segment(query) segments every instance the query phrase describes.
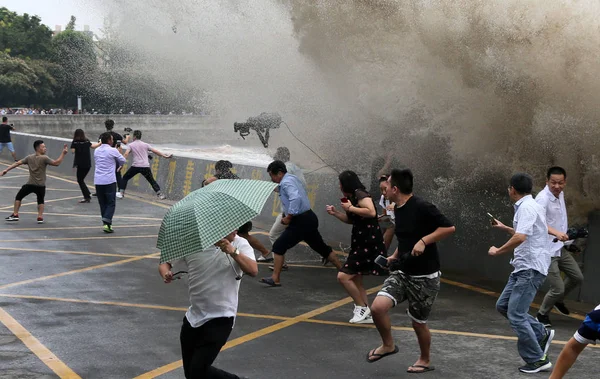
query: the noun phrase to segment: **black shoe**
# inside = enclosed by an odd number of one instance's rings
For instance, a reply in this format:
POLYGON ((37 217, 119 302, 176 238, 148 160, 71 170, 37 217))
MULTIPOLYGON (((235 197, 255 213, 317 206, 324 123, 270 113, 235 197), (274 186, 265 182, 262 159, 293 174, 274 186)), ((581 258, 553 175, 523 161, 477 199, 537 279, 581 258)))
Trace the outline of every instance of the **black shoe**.
POLYGON ((546 328, 548 328, 552 326, 548 315, 543 315, 539 313, 537 313, 536 318, 539 322, 543 324, 546 328))
POLYGON ((12 214, 4 219, 7 221, 12 222, 20 221, 19 220, 19 216, 17 215, 12 214))
POLYGON ((555 334, 555 331, 551 329, 546 331, 546 335, 540 343, 540 347, 543 351, 544 357, 546 358, 553 339, 555 334))
POLYGON ((92 193, 91 196, 93 197, 97 197, 97 194, 96 193, 92 193))
POLYGON ((565 305, 565 304, 561 302, 562 303, 556 303, 554 306, 555 309, 560 313, 566 316, 570 315, 570 311, 568 309, 565 305))
POLYGON ((549 370, 552 366, 552 364, 549 360, 547 356, 546 355, 543 359, 533 363, 529 363, 519 368, 519 372, 520 371, 524 373, 537 373, 543 371, 549 370))

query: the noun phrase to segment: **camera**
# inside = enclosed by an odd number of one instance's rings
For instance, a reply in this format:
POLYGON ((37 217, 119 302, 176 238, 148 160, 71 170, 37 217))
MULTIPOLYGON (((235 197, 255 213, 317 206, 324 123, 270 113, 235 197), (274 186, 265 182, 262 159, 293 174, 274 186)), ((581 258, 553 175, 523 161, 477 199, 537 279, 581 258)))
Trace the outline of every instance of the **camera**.
POLYGON ((132 128, 126 127, 124 128, 124 132, 129 133, 130 133, 134 130, 132 128))
POLYGON ((276 113, 266 113, 264 112, 255 117, 251 117, 245 122, 234 122, 234 132, 239 134, 243 139, 250 134, 250 130, 255 130, 261 142, 265 148, 268 148, 269 133, 270 129, 274 129, 279 128, 281 123, 283 122, 281 116, 276 113))
MULTIPOLYGON (((580 238, 587 238, 589 234, 588 229, 583 227, 579 228, 576 228, 572 227, 574 228, 569 228, 566 233, 569 239, 570 240, 574 240, 580 238)), ((557 242, 559 238, 555 238, 554 237, 553 242, 557 242)))

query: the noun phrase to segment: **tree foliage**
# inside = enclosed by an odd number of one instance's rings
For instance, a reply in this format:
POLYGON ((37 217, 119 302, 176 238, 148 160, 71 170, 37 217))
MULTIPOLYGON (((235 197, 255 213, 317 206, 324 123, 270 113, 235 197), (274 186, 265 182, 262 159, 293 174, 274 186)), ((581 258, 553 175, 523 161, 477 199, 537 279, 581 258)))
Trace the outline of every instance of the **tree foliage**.
POLYGON ((15 57, 37 59, 48 59, 51 54, 51 49, 52 31, 46 26, 41 23, 41 19, 36 16, 30 16, 27 14, 19 15, 10 11, 3 6, 0 10, 0 50, 9 54, 15 57))

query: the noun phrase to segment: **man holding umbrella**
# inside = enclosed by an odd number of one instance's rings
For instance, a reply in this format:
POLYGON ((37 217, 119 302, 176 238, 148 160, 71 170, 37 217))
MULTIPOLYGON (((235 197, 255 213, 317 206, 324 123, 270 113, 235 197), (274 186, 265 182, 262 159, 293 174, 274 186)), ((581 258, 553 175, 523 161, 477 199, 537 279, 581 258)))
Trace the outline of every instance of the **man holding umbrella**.
POLYGON ((158 237, 157 246, 161 251, 159 272, 165 283, 169 283, 180 273, 172 274, 172 264, 185 264, 188 275, 190 306, 185 315, 180 335, 184 373, 186 378, 211 378, 240 379, 235 375, 216 368, 212 364, 231 333, 237 311, 240 282, 243 273, 256 277, 258 269, 253 250, 247 241, 237 235, 237 228, 258 215, 275 187, 273 183, 262 181, 238 179, 234 180, 223 179, 193 192, 177 203, 168 211, 162 222, 158 237))

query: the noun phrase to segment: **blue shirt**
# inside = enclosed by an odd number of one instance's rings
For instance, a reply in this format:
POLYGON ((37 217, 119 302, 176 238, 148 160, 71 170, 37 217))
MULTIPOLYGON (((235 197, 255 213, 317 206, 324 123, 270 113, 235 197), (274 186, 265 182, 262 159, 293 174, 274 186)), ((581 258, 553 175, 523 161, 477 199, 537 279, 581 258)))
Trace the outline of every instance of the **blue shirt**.
POLYGON ((311 209, 311 206, 304 186, 300 179, 296 176, 288 173, 286 173, 279 184, 279 193, 281 201, 285 214, 295 215, 303 213, 311 209))
POLYGON ((95 166, 94 185, 104 185, 111 184, 116 182, 116 171, 117 167, 123 166, 126 162, 125 158, 121 155, 117 149, 107 144, 103 144, 97 148, 94 153, 95 166))

